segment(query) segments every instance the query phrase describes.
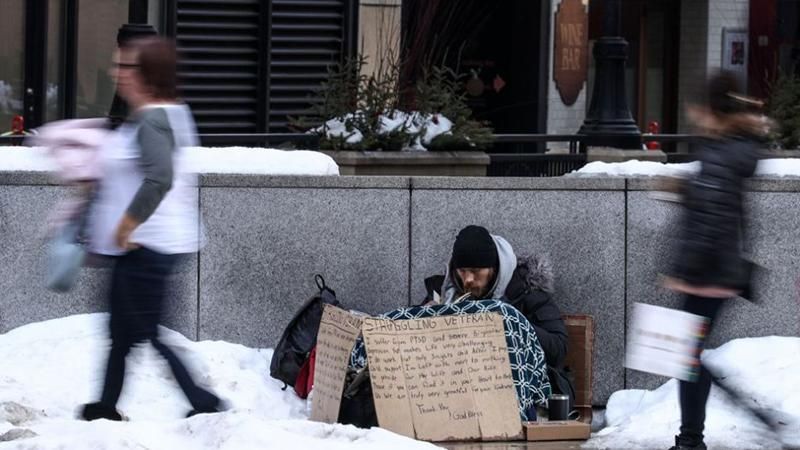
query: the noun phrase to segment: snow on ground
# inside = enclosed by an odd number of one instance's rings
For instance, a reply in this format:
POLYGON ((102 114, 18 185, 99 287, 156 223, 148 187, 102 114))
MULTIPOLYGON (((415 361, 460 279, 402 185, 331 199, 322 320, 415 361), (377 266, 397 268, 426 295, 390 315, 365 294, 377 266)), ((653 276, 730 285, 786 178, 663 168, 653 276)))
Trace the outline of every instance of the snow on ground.
MULTIPOLYGON (((724 377, 725 383, 745 395, 750 405, 767 410, 786 425, 779 425, 784 442, 800 448, 800 386, 797 376, 800 371, 800 338, 784 337, 764 337, 734 340, 714 350, 704 352, 703 359, 713 371, 724 377)), ((672 445, 680 425, 680 412, 678 404, 678 381, 671 380, 654 391, 628 390, 614 393, 609 400, 606 412, 606 428, 595 434, 584 448, 609 449, 665 449, 672 445)), ((708 406, 706 429, 706 444, 712 449, 775 449, 781 446, 760 423, 713 386, 708 406)))
MULTIPOLYGON (((642 176, 673 176, 688 175, 698 171, 700 167, 699 162, 669 164, 656 162, 632 160, 620 163, 591 162, 580 169, 572 172, 569 176, 582 175, 642 176)), ((800 176, 800 159, 781 158, 777 159, 767 159, 760 161, 755 174, 757 176, 768 176, 791 177, 800 176)))
MULTIPOLYGON (((175 332, 163 328, 162 337, 186 360, 200 384, 211 388, 232 406, 224 413, 183 418, 190 407, 172 378, 168 367, 148 345, 136 349, 130 354, 125 387, 119 409, 131 420, 120 423, 106 421, 84 422, 75 419, 79 404, 97 399, 108 344, 105 314, 89 314, 26 325, 0 336, 0 449, 169 449, 370 449, 434 449, 434 445, 418 442, 378 428, 363 430, 350 426, 322 424, 308 421, 308 404, 268 375, 272 351, 216 341, 193 342, 175 332), (24 436, 2 443, 3 437, 24 436)), ((800 367, 800 338, 768 337, 736 340, 704 354, 704 361, 749 398, 751 403, 771 410, 784 423, 782 436, 787 442, 800 446, 800 383, 796 382, 800 367)), ((665 449, 671 445, 680 425, 676 382, 672 380, 654 391, 630 390, 613 393, 606 411, 606 428, 595 434, 583 447, 593 449, 665 449)), ((709 405, 706 436, 710 449, 778 449, 778 442, 746 412, 714 388, 709 405)))
MULTIPOLYGON (((227 173, 285 175, 339 175, 338 166, 330 156, 315 151, 293 150, 288 151, 262 148, 230 147, 192 147, 187 150, 187 162, 190 170, 199 173, 227 173)), ((0 147, 0 171, 54 171, 55 167, 51 158, 46 154, 44 149, 39 147, 10 147, 0 147)))
POLYGON ((233 407, 227 412, 183 419, 190 407, 172 378, 168 367, 148 345, 135 349, 128 358, 126 382, 119 408, 130 420, 122 423, 104 421, 84 422, 75 419, 79 404, 95 400, 99 393, 107 349, 107 314, 91 314, 75 316, 23 326, 0 336, 0 441, 14 435, 37 435, 0 443, 0 449, 198 449, 389 449, 430 449, 435 447, 379 429, 363 430, 351 426, 322 424, 308 421, 308 404, 297 397, 291 389, 281 391, 282 384, 268 376, 272 350, 254 349, 224 342, 192 342, 178 333, 164 329, 162 335, 186 361, 196 375, 198 383, 211 388, 233 407))

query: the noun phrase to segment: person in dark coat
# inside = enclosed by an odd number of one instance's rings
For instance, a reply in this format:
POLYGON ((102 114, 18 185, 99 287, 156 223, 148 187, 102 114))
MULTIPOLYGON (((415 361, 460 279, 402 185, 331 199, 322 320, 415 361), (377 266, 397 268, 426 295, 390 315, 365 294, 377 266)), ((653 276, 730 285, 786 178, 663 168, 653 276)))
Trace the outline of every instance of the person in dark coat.
POLYGON ((553 300, 553 271, 548 261, 538 257, 517 257, 508 241, 498 235, 491 235, 485 227, 470 225, 461 230, 456 237, 446 275, 430 277, 426 281, 429 302, 453 303, 462 299, 477 300, 491 299, 504 301, 513 306, 525 316, 533 327, 544 352, 548 368, 548 374, 555 393, 570 395, 571 406, 574 402, 574 390, 563 367, 568 348, 568 333, 559 308, 553 300))
MULTIPOLYGON (((758 162, 761 137, 765 123, 757 116, 747 111, 754 105, 753 101, 739 94, 740 90, 735 77, 727 72, 712 77, 708 85, 708 106, 690 106, 689 116, 706 136, 695 150, 701 163, 700 172, 689 181, 684 191, 682 221, 680 225, 674 262, 663 280, 664 286, 684 295, 683 309, 688 312, 707 317, 709 321, 709 333, 721 309, 735 296, 748 296, 752 265, 742 255, 743 237, 745 233, 745 214, 743 200, 745 181, 754 174, 758 162)), ((712 382, 712 374, 703 365, 697 383, 680 381, 681 428, 672 450, 705 450, 704 429, 706 405, 712 382)))

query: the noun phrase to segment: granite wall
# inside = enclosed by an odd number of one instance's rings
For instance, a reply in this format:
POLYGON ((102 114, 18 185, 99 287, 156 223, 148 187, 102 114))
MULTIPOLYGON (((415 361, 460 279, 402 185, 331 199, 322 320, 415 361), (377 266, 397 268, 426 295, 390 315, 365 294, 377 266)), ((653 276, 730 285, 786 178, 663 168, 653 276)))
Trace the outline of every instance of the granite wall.
MULTIPOLYGON (((556 273, 556 300, 565 312, 594 314, 597 323, 594 368, 594 402, 604 404, 612 392, 627 387, 653 387, 663 380, 623 369, 626 320, 634 302, 675 305, 679 299, 656 287, 657 273, 668 257, 670 231, 676 213, 674 205, 653 200, 647 192, 653 187, 648 180, 599 177, 535 179, 364 177, 275 177, 251 175, 203 175, 198 193, 208 243, 199 255, 184 262, 174 284, 175 293, 168 310, 166 325, 194 339, 220 339, 263 348, 274 345, 292 314, 315 290, 313 275, 320 272, 346 307, 374 313, 418 302, 424 295, 423 278, 443 271, 454 236, 461 227, 471 223, 482 224, 508 239, 518 254, 546 255, 552 262, 556 273)), ((105 309, 103 294, 107 269, 100 266, 84 270, 77 290, 65 295, 51 294, 41 283, 46 218, 65 191, 42 173, 0 172, 0 302, 0 334, 27 323, 105 309)), ((757 304, 734 300, 712 338, 713 346, 739 336, 798 335, 797 255, 800 246, 795 229, 800 214, 791 206, 800 200, 800 180, 760 180, 753 183, 747 198, 753 212, 751 231, 755 260, 767 269, 759 284, 762 301, 757 304)))

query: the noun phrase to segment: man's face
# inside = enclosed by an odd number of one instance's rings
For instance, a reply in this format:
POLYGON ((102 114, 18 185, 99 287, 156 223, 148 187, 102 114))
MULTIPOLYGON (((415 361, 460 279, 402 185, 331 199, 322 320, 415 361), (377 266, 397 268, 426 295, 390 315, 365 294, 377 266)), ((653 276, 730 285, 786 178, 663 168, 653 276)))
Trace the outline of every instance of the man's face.
POLYGON ((459 268, 455 270, 460 280, 465 293, 470 293, 475 298, 483 298, 491 287, 490 284, 494 277, 494 268, 459 268))

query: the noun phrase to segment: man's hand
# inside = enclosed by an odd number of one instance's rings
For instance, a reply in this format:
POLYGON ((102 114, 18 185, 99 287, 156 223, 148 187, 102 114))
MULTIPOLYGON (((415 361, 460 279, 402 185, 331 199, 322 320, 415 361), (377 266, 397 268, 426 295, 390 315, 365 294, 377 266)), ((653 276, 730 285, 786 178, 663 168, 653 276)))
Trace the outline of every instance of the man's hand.
POLYGON ((123 216, 117 227, 115 234, 115 243, 121 248, 127 250, 133 250, 139 247, 139 246, 129 241, 132 232, 138 227, 139 223, 138 221, 126 213, 123 216))

